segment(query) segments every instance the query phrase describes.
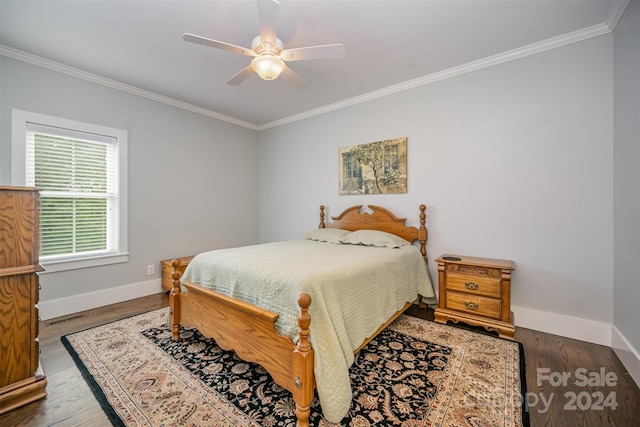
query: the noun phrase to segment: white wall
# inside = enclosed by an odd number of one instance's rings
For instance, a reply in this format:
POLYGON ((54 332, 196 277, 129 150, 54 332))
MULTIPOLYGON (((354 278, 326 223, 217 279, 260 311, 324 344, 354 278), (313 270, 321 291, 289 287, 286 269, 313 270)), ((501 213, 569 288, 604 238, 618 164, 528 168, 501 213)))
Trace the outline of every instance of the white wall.
POLYGON ((640 265, 640 184, 640 3, 631 1, 616 28, 614 34, 614 171, 614 231, 614 310, 613 347, 635 380, 640 385, 640 265))
POLYGON ((2 57, 0 64, 0 91, 2 95, 0 109, 0 184, 10 186, 11 166, 11 112, 13 108, 127 130, 129 137, 129 217, 129 263, 41 275, 40 309, 44 319, 160 291, 160 260, 193 254, 208 249, 257 243, 258 238, 257 199, 257 132, 247 129, 8 58, 2 57), (156 273, 153 277, 146 274, 148 264, 156 264, 156 273))
MULTIPOLYGON (((317 205, 326 204, 333 215, 354 204, 380 204, 417 224, 418 204, 428 205, 429 252, 431 260, 443 253, 513 259, 517 266, 513 276, 512 301, 518 325, 608 344, 613 316, 613 246, 612 35, 605 35, 326 114, 260 132, 260 240, 264 242, 297 237, 317 224, 317 205), (338 147, 408 136, 408 193, 402 195, 338 196, 338 147)), ((430 265, 431 278, 437 278, 433 261, 430 265)))

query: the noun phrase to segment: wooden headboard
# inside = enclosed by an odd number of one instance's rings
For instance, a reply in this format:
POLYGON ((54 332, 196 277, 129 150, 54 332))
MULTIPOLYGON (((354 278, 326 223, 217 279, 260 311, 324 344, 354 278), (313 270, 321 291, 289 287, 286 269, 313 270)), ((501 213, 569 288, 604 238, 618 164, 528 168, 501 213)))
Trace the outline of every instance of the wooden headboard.
POLYGON ((325 222, 325 206, 320 205, 320 221, 319 228, 338 228, 353 231, 365 229, 383 231, 396 235, 410 242, 420 241, 420 251, 426 262, 427 260, 426 244, 427 236, 427 230, 425 226, 426 213, 425 215, 426 205, 419 205, 420 213, 419 218, 421 227, 405 226, 406 218, 398 218, 388 210, 379 206, 369 205, 368 208, 372 210, 372 213, 365 212, 359 213, 364 205, 356 205, 346 209, 340 215, 331 217, 332 222, 325 222))

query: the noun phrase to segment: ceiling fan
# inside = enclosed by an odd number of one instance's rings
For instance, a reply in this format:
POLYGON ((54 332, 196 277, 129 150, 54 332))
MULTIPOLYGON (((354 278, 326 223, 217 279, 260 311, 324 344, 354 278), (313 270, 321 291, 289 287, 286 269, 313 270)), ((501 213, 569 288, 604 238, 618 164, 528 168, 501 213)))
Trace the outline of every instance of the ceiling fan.
POLYGON ((230 85, 238 85, 255 71, 263 80, 273 80, 281 75, 295 88, 299 90, 303 89, 307 86, 306 82, 287 66, 285 62, 319 59, 336 59, 344 57, 345 47, 341 44, 334 44, 285 49, 281 40, 277 38, 277 28, 280 4, 275 0, 258 0, 259 35, 253 39, 250 49, 188 33, 182 35, 185 41, 221 49, 249 56, 254 58, 248 66, 229 79, 226 83, 230 85))

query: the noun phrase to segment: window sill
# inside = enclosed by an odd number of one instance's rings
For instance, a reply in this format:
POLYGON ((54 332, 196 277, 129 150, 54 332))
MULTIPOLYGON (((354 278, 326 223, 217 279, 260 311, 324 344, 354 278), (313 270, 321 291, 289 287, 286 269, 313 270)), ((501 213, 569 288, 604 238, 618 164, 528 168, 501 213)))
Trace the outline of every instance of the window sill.
POLYGON ((120 254, 115 254, 81 258, 67 260, 47 261, 40 262, 45 269, 40 275, 45 274, 77 269, 87 268, 112 264, 128 262, 128 253, 118 253, 120 254))

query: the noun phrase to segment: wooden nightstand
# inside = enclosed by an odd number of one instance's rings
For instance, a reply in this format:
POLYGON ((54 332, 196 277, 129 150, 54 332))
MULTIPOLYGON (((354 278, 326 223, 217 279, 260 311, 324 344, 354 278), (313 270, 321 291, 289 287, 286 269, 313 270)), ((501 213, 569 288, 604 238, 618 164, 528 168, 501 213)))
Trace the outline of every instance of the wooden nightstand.
MULTIPOLYGON (((162 270, 162 288, 164 292, 170 292, 172 288, 172 278, 173 268, 171 264, 172 260, 173 259, 161 260, 162 270)), ((180 272, 184 273, 185 270, 190 261, 195 257, 193 256, 186 256, 188 257, 177 258, 181 261, 180 272)))
POLYGON ((443 255, 436 260, 438 264, 439 292, 439 304, 435 311, 435 322, 446 323, 450 320, 456 322, 463 322, 471 325, 484 327, 488 330, 498 332, 500 337, 514 339, 515 330, 512 312, 510 306, 510 287, 511 273, 515 268, 513 261, 452 255, 443 255), (450 257, 460 260, 444 259, 450 257))

